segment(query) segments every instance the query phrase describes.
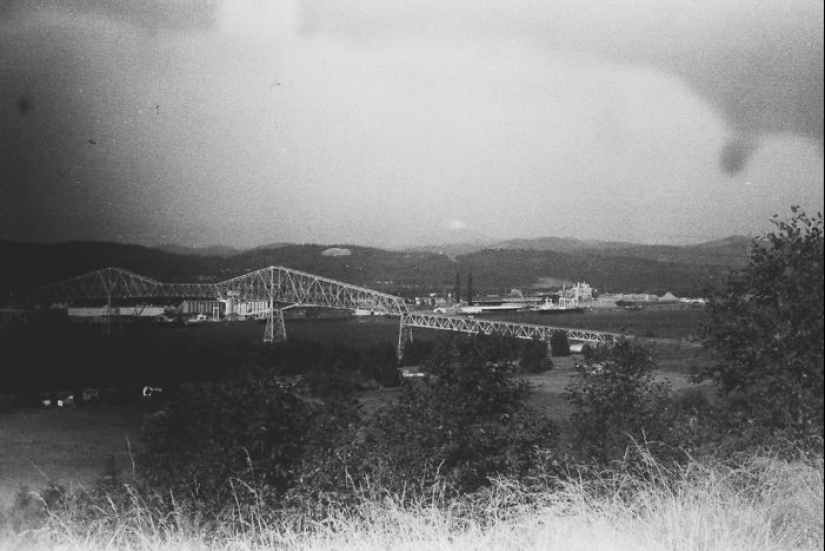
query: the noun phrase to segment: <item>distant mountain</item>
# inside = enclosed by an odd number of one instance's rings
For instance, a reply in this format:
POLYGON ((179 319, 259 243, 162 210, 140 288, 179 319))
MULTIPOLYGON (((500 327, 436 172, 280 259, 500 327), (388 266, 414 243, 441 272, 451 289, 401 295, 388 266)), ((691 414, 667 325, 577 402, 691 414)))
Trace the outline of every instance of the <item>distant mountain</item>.
POLYGON ((495 242, 490 238, 474 230, 465 228, 431 231, 426 238, 418 237, 423 244, 408 244, 396 249, 416 253, 431 253, 445 255, 452 258, 462 254, 466 254, 490 247, 495 242))
POLYGON ((693 245, 680 246, 662 245, 646 245, 623 242, 585 240, 569 237, 545 237, 526 239, 514 239, 489 243, 474 243, 470 242, 441 246, 416 247, 415 251, 437 252, 454 257, 476 253, 485 250, 505 250, 550 251, 577 254, 587 254, 602 257, 624 257, 687 264, 697 264, 730 267, 743 267, 748 261, 753 239, 745 236, 732 236, 724 239, 693 245))
POLYGON ((407 248, 403 248, 402 251, 413 253, 426 253, 442 255, 452 259, 462 255, 480 251, 491 247, 491 245, 486 243, 464 242, 459 243, 451 243, 439 245, 429 245, 407 248))
POLYGON ((735 235, 719 240, 711 241, 685 247, 697 251, 701 251, 709 255, 716 255, 720 257, 749 257, 755 241, 759 241, 754 238, 740 235, 735 235))
POLYGON ((5 297, 9 293, 57 281, 106 267, 120 267, 158 280, 172 282, 192 281, 195 277, 216 273, 221 258, 175 254, 137 245, 103 242, 67 242, 55 244, 41 244, 0 241, 0 261, 3 267, 0 271, 0 297, 5 297))
MULTIPOLYGON (((542 282, 559 281, 586 281, 603 292, 644 292, 660 294, 670 291, 678 295, 699 295, 708 278, 719 277, 729 269, 744 266, 748 260, 752 240, 740 235, 721 240, 684 247, 582 241, 571 238, 544 238, 533 240, 512 240, 474 250, 455 243, 452 249, 424 250, 390 250, 349 245, 296 245, 279 243, 229 254, 193 254, 191 248, 183 248, 184 254, 135 245, 101 242, 71 242, 56 244, 35 244, 0 241, 0 297, 109 266, 117 266, 161 281, 176 282, 203 280, 219 281, 272 265, 283 266, 394 294, 416 296, 426 292, 452 290, 456 274, 474 273, 474 289, 480 292, 505 292, 513 288, 534 288, 542 282)), ((226 247, 214 251, 228 253, 226 247)))
POLYGON ((165 252, 183 255, 210 256, 223 257, 231 256, 239 253, 242 250, 232 247, 219 245, 215 245, 202 247, 193 247, 174 244, 163 244, 152 247, 153 248, 165 252))
POLYGON ((293 243, 283 242, 276 242, 274 243, 256 246, 245 250, 271 249, 278 248, 286 246, 293 245, 293 243))
POLYGON ((488 248, 497 249, 516 249, 565 252, 571 252, 594 249, 607 249, 629 247, 635 246, 633 244, 620 242, 605 242, 594 240, 582 240, 570 237, 539 237, 541 238, 521 239, 513 239, 494 243, 488 248))
POLYGON ((462 274, 472 271, 475 289, 495 289, 500 292, 515 288, 527 289, 536 287, 541 281, 551 279, 571 282, 586 281, 601 292, 651 293, 661 295, 669 291, 679 296, 700 296, 704 285, 709 279, 719 277, 728 270, 725 266, 702 264, 685 264, 625 256, 611 256, 579 252, 567 253, 563 252, 514 249, 488 249, 459 257, 458 261, 462 274))
POLYGON ((283 266, 387 292, 413 292, 441 286, 454 280, 455 263, 445 256, 428 252, 395 251, 342 244, 334 245, 313 245, 285 245, 280 247, 247 251, 229 258, 223 264, 224 275, 236 275, 271 265, 283 266), (335 249, 345 249, 350 253, 345 255, 323 253, 335 249))
POLYGON ((707 242, 694 245, 677 246, 657 245, 624 245, 617 247, 606 247, 591 250, 589 254, 595 254, 599 256, 626 257, 684 264, 696 264, 740 268, 746 266, 749 260, 753 239, 743 236, 733 236, 720 240, 707 242))

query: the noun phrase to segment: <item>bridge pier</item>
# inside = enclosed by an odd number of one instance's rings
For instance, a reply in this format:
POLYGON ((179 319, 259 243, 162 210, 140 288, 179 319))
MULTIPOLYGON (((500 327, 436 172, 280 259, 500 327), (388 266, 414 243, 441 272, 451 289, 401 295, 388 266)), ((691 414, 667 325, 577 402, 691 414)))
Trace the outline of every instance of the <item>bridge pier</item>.
POLYGON ((283 342, 287 340, 285 324, 283 314, 283 309, 275 308, 272 301, 270 301, 270 307, 267 313, 267 321, 263 343, 283 342))
POLYGON ((412 342, 413 338, 412 327, 405 324, 405 318, 403 312, 400 317, 399 339, 398 341, 397 354, 399 365, 402 360, 404 355, 404 350, 407 343, 412 342))

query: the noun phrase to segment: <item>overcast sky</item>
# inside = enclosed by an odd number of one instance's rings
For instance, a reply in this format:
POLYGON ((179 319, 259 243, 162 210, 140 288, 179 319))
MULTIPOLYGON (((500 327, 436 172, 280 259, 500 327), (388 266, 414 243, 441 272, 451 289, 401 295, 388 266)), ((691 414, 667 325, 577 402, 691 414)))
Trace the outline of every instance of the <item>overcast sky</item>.
POLYGON ((561 236, 656 243, 685 243, 765 231, 772 214, 787 215, 796 203, 812 213, 823 209, 823 3, 818 0, 662 0, 573 2, 558 0, 56 0, 0 1, 0 239, 35 241, 94 239, 146 244, 227 245, 246 247, 281 241, 394 245, 460 240, 475 232, 494 238, 561 236))

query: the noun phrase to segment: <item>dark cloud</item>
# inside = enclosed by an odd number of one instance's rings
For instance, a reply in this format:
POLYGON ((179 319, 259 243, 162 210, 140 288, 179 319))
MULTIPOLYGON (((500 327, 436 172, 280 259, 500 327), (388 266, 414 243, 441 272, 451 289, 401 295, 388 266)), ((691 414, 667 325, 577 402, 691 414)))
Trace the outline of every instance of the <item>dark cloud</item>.
POLYGON ((0 238, 43 240, 120 238, 141 242, 221 243, 246 246, 278 240, 401 243, 430 239, 455 221, 492 236, 572 234, 587 237, 644 241, 701 230, 706 238, 748 232, 750 220, 764 221, 788 203, 821 203, 821 157, 804 139, 822 137, 822 22, 803 10, 774 15, 705 4, 700 11, 683 11, 698 2, 639 1, 649 5, 599 2, 579 11, 560 0, 468 1, 305 0, 297 10, 290 0, 160 1, 53 0, 0 2, 0 238), (742 172, 751 185, 739 190, 732 175, 742 172), (742 214, 727 217, 734 202, 742 214))
POLYGON ((732 175, 737 174, 743 170, 748 160, 755 148, 753 143, 741 140, 730 140, 723 148, 720 158, 721 169, 727 174, 732 175))
POLYGON ((551 52, 590 52, 619 63, 629 63, 654 67, 677 75, 725 116, 734 136, 719 157, 725 173, 734 174, 745 166, 761 135, 787 133, 823 141, 823 6, 821 2, 679 2, 619 3, 597 2, 574 7, 566 2, 485 3, 483 8, 467 3, 446 3, 435 0, 425 0, 389 6, 384 3, 354 0, 302 0, 302 31, 309 34, 332 33, 362 41, 392 40, 398 37, 452 35, 483 33, 504 40, 525 41, 551 52))
POLYGON ((690 84, 723 113, 734 134, 722 152, 721 163, 727 174, 735 174, 745 167, 760 138, 766 135, 786 133, 823 142, 823 49, 821 23, 814 20, 803 26, 789 25, 766 36, 764 41, 734 40, 723 50, 720 45, 698 52, 705 63, 698 64, 688 52, 670 59, 675 72, 683 75, 690 84))
POLYGON ((57 9, 65 13, 85 16, 94 15, 103 17, 149 31, 156 31, 164 29, 179 30, 202 30, 210 28, 214 23, 214 14, 220 0, 179 0, 175 1, 141 0, 132 0, 124 2, 108 0, 39 0, 35 7, 29 0, 5 0, 0 3, 0 19, 10 19, 36 11, 40 12, 57 9))
POLYGON ((20 113, 24 115, 28 113, 32 106, 31 102, 26 96, 21 96, 17 101, 17 107, 20 113))

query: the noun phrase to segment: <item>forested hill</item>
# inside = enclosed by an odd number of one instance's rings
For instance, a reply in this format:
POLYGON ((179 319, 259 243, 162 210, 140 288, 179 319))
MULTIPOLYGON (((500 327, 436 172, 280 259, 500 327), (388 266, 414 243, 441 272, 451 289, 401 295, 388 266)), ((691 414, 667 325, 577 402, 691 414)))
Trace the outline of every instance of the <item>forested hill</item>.
POLYGON ((4 293, 21 290, 75 276, 104 267, 118 267, 161 280, 173 282, 188 281, 198 274, 211 273, 219 269, 219 259, 214 257, 204 257, 174 254, 141 246, 106 242, 68 242, 56 244, 37 244, 0 241, 0 288, 4 293))
POLYGON ((644 292, 662 294, 668 291, 685 296, 698 296, 708 278, 721 276, 729 267, 739 267, 748 259, 740 238, 730 242, 684 247, 618 246, 598 248, 590 247, 565 252, 526 248, 506 248, 486 249, 457 256, 419 251, 395 251, 346 245, 298 245, 280 244, 227 255, 181 254, 141 246, 103 242, 69 242, 57 244, 35 244, 0 241, 0 295, 4 298, 29 288, 110 266, 117 266, 162 281, 218 281, 272 265, 278 265, 388 292, 411 296, 426 292, 451 290, 459 272, 465 286, 467 274, 472 272, 476 292, 501 292, 516 288, 544 287, 584 280, 603 292, 644 292))
POLYGON ((496 250, 552 251, 580 255, 584 254, 601 257, 625 257, 688 264, 697 264, 730 267, 743 267, 747 262, 753 239, 745 236, 735 235, 727 238, 693 245, 676 246, 668 245, 644 245, 622 242, 608 242, 570 238, 546 237, 531 239, 515 239, 484 245, 468 243, 426 247, 418 247, 418 251, 439 253, 455 256, 467 255, 487 249, 496 250))

